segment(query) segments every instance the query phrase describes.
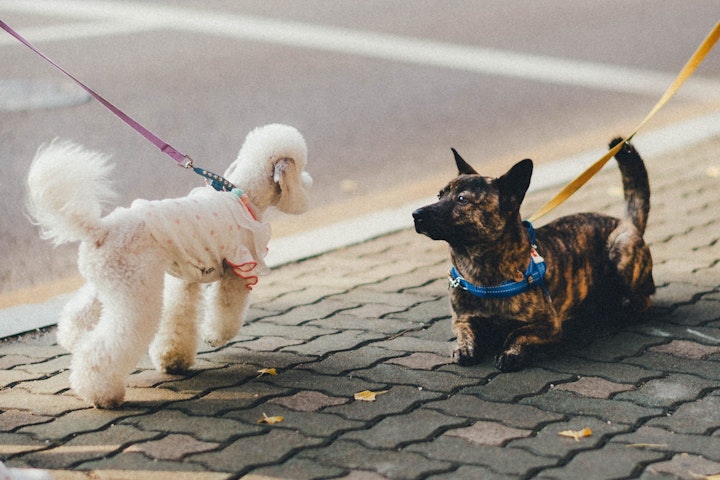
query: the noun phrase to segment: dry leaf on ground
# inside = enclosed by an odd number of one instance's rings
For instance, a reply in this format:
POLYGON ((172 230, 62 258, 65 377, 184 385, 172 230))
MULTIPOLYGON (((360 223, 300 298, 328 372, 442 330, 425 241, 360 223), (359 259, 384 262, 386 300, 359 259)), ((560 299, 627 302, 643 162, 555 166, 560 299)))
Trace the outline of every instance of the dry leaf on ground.
POLYGON ((275 368, 263 368, 259 370, 257 370, 258 374, 259 375, 255 378, 258 378, 266 374, 269 375, 273 376, 277 375, 277 372, 275 368))
POLYGON ((576 431, 569 430, 558 432, 559 437, 560 436, 572 438, 576 441, 578 441, 582 438, 591 436, 592 432, 590 428, 586 427, 584 429, 576 431))
POLYGON ((283 421, 285 417, 279 416, 267 416, 263 411, 263 417, 257 421, 259 422, 257 423, 275 424, 283 421))
POLYGON ((376 396, 386 393, 388 391, 378 391, 372 392, 374 391, 364 390, 366 391, 359 392, 354 395, 355 400, 372 402, 376 400, 376 396))
POLYGON ((697 474, 693 472, 689 472, 689 473, 692 477, 692 478, 704 480, 720 480, 720 473, 708 475, 697 474))

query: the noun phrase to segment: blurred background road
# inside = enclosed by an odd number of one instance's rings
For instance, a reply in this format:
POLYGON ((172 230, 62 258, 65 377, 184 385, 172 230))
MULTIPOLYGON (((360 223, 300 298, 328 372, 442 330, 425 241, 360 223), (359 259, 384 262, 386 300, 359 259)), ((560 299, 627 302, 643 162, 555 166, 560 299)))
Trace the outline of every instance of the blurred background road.
MULTIPOLYGON (((23 34, 40 49, 172 145, 193 157, 198 165, 221 173, 235 156, 246 134, 257 125, 274 122, 292 124, 304 134, 309 148, 309 170, 314 178, 313 211, 301 218, 275 217, 272 234, 282 236, 433 195, 454 173, 449 147, 455 147, 484 174, 499 175, 518 159, 529 157, 541 164, 606 144, 613 135, 627 133, 642 119, 720 16, 717 0, 567 2, 558 0, 486 2, 434 1, 209 0, 137 1, 0 0, 0 18, 23 34)), ((118 165, 116 183, 122 206, 134 199, 182 196, 200 180, 175 164, 6 33, 0 34, 0 194, 4 202, 0 225, 0 298, 19 291, 35 292, 69 288, 65 279, 76 277, 76 244, 55 249, 41 239, 24 214, 24 179, 37 146, 59 136, 111 154, 118 165)), ((661 127, 717 110, 720 105, 720 52, 716 51, 648 128, 661 127)))

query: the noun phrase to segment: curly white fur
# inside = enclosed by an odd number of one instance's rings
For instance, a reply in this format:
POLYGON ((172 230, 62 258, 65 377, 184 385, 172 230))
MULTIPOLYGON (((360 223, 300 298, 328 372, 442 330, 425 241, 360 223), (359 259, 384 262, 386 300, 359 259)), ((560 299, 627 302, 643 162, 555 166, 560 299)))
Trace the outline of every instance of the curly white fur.
POLYGON ((202 337, 214 346, 224 345, 237 334, 249 307, 250 289, 258 275, 266 273, 263 261, 266 229, 261 220, 266 209, 273 206, 287 213, 303 213, 307 208, 312 179, 306 171, 307 153, 305 141, 297 129, 284 125, 274 124, 258 128, 249 133, 236 159, 223 176, 244 191, 256 220, 249 220, 242 201, 235 193, 199 191, 177 200, 137 201, 129 208, 119 208, 102 217, 103 206, 115 197, 111 183, 112 166, 106 156, 67 142, 55 141, 39 150, 28 174, 28 210, 44 236, 58 244, 80 240, 79 268, 87 283, 64 308, 58 325, 58 342, 72 352, 70 383, 79 395, 97 407, 112 408, 123 402, 127 377, 148 347, 154 364, 160 371, 183 372, 193 366, 198 342, 198 318, 203 311, 202 337), (176 234, 167 230, 169 213, 179 226, 176 234), (228 226, 233 232, 228 246, 228 226), (203 224, 203 232, 191 227, 203 224), (200 284, 214 281, 204 290, 200 284), (229 265, 244 262, 235 270, 229 265))

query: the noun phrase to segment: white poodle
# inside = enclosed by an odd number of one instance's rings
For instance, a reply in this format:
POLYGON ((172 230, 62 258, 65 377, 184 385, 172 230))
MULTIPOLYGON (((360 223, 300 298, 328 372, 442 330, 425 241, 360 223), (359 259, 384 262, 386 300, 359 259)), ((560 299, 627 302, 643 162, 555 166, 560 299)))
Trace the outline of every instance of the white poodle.
POLYGON ((58 327, 58 342, 72 352, 70 384, 80 396, 97 407, 112 408, 123 402, 127 377, 150 345, 150 357, 158 370, 182 373, 193 365, 197 348, 198 318, 203 309, 202 337, 213 346, 222 346, 236 335, 247 313, 251 287, 269 270, 264 262, 271 227, 261 219, 267 208, 273 206, 284 212, 296 214, 306 211, 312 179, 306 171, 306 144, 300 133, 292 127, 275 124, 254 129, 247 137, 238 155, 223 176, 238 188, 230 192, 219 192, 210 186, 194 189, 187 197, 155 201, 135 200, 129 208, 117 208, 103 218, 103 205, 114 196, 110 180, 112 169, 107 157, 67 142, 54 142, 38 151, 28 175, 28 208, 35 221, 42 227, 42 235, 58 244, 80 240, 78 268, 87 282, 63 310, 58 327), (204 289, 200 284, 213 282, 204 289))

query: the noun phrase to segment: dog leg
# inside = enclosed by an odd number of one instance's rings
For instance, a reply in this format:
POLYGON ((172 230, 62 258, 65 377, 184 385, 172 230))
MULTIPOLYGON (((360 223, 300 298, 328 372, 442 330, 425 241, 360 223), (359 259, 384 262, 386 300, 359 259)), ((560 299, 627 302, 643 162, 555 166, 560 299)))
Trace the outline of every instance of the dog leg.
POLYGON ((211 284, 206 291, 206 309, 202 332, 203 339, 212 346, 217 347, 224 345, 237 335, 245 319, 250 303, 251 292, 246 286, 246 280, 230 274, 225 276, 218 282, 211 284))
POLYGON ((63 309, 58 323, 58 327, 56 335, 58 343, 68 351, 72 351, 80 338, 95 327, 100 317, 102 308, 100 302, 97 298, 94 287, 90 283, 86 283, 68 302, 63 309))
POLYGON ((472 326, 472 322, 470 316, 456 316, 453 312, 453 322, 452 324, 453 332, 457 338, 456 343, 457 345, 452 354, 452 358, 453 362, 463 366, 476 364, 480 361, 481 353, 477 351, 476 334, 472 326))
POLYGON ((623 221, 610 235, 608 239, 610 261, 615 267, 624 291, 630 302, 630 308, 639 313, 644 313, 650 308, 652 303, 650 297, 656 291, 652 274, 652 260, 649 248, 636 228, 627 221, 623 221))
POLYGON ((117 263, 112 276, 107 275, 95 283, 99 298, 103 305, 102 314, 95 328, 79 339, 73 352, 71 363, 70 385, 78 395, 98 408, 115 408, 123 402, 127 378, 141 357, 146 352, 158 325, 162 310, 162 269, 157 259, 156 252, 151 251, 149 255, 135 257, 136 263, 132 265, 117 263), (117 272, 135 272, 131 281, 117 272))
POLYGON ((509 333, 502 351, 496 358, 495 363, 497 369, 503 372, 508 372, 517 371, 523 368, 527 355, 527 351, 529 347, 550 343, 559 340, 561 332, 561 323, 554 312, 546 318, 537 320, 532 323, 524 325, 509 333))
POLYGON ((201 295, 201 288, 199 283, 187 283, 173 276, 166 275, 165 280, 163 312, 159 329, 151 345, 149 353, 154 366, 157 370, 169 373, 182 373, 188 371, 194 363, 198 344, 197 335, 198 307, 201 295))

